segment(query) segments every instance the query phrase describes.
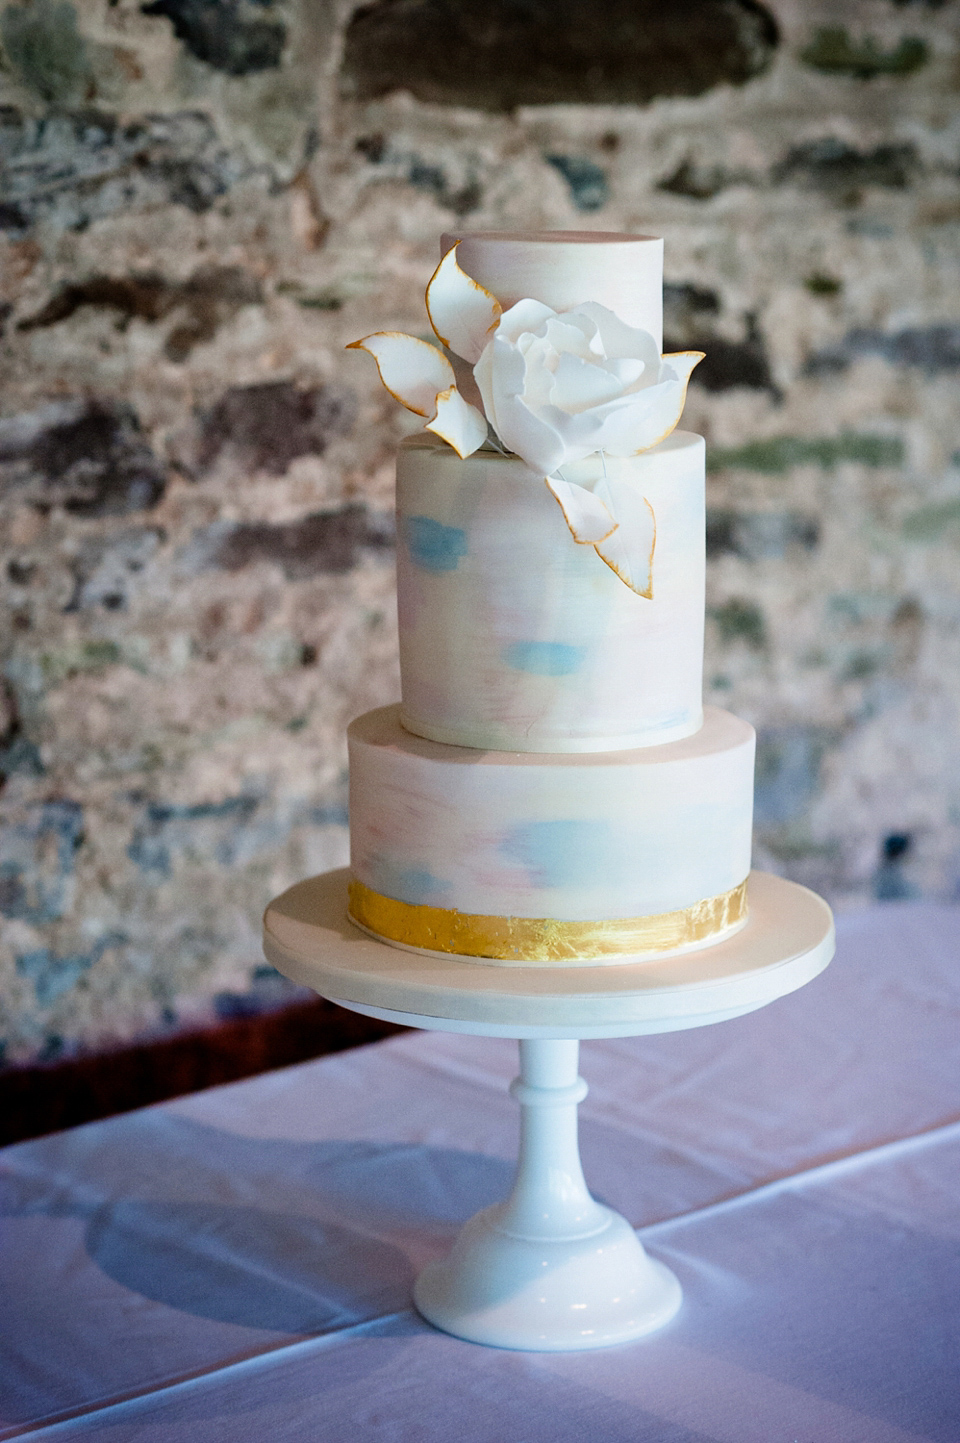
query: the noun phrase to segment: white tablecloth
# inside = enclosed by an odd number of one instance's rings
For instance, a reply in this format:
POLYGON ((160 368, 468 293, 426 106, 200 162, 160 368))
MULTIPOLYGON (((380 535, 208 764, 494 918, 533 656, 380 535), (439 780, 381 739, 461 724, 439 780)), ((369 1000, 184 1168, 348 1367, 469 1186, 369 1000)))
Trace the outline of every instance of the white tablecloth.
POLYGON ((415 1271, 445 1249, 465 1217, 508 1192, 517 1142, 517 1110, 504 1088, 518 1068, 513 1042, 417 1033, 21 1145, 0 1152, 1 1435, 159 1443, 367 1443, 615 1443, 893 1443, 960 1436, 960 910, 891 903, 840 922, 838 957, 825 974, 794 996, 733 1022, 685 1033, 582 1045, 581 1071, 591 1088, 580 1114, 583 1161, 591 1189, 636 1224, 647 1247, 679 1275, 686 1300, 673 1324, 642 1342, 588 1354, 503 1353, 445 1337, 418 1319, 408 1301, 415 1271))

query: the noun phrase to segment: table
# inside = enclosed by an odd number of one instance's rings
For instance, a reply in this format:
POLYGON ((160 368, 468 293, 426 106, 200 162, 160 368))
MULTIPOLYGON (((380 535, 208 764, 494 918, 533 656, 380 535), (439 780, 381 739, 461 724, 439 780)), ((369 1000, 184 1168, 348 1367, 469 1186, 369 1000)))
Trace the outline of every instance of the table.
POLYGON ((508 1192, 517 1142, 517 1109, 505 1090, 516 1069, 516 1044, 495 1038, 416 1033, 7 1149, 0 1153, 0 1283, 4 1295, 0 1435, 171 1443, 415 1440, 672 1443, 879 1443, 960 1438, 960 909, 892 902, 839 920, 837 958, 826 972, 794 995, 717 1028, 583 1044, 581 1070, 591 1089, 581 1108, 581 1150, 592 1192, 637 1225, 645 1247, 681 1278, 685 1306, 668 1326, 639 1343, 589 1353, 508 1353, 467 1343, 430 1329, 408 1303, 412 1276, 446 1249, 465 1217, 508 1192))

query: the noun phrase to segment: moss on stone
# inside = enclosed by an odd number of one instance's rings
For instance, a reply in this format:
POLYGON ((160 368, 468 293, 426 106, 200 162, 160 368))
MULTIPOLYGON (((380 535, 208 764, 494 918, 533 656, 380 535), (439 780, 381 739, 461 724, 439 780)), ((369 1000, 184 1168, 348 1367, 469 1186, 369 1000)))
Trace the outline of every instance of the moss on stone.
POLYGON ((804 287, 812 294, 816 296, 836 296, 842 289, 842 283, 837 279, 822 272, 815 272, 804 279, 804 287))
POLYGON ((758 832, 766 848, 783 863, 787 865, 815 858, 827 861, 838 861, 841 855, 841 848, 836 839, 818 841, 810 835, 804 818, 797 822, 781 827, 767 828, 760 825, 758 832))
POLYGON ((31 5, 9 4, 0 15, 0 39, 7 59, 24 85, 50 105, 61 105, 83 100, 93 77, 87 45, 77 26, 77 12, 69 0, 35 0, 31 5))
POLYGON ((45 677, 50 684, 55 684, 70 676, 85 672, 97 672, 122 661, 121 649, 115 641, 104 639, 92 639, 46 652, 42 656, 41 663, 45 677))
POLYGON ((728 469, 738 469, 768 474, 783 474, 797 466, 814 465, 826 471, 846 462, 874 468, 895 467, 904 464, 904 447, 901 439, 868 433, 844 432, 834 437, 814 437, 782 436, 753 441, 734 448, 711 447, 707 455, 707 469, 712 472, 728 469))
POLYGON ((335 312, 341 310, 344 304, 344 300, 332 286, 318 292, 295 296, 296 304, 304 309, 335 312))
POLYGON ((716 607, 708 608, 708 614, 716 623, 723 643, 728 644, 738 641, 743 641, 754 650, 761 651, 766 648, 767 636, 763 613, 757 604, 741 597, 734 597, 716 607))
POLYGON ((921 542, 937 542, 948 532, 956 532, 960 527, 960 497, 953 497, 946 500, 925 505, 910 513, 904 520, 902 528, 905 539, 921 542))
POLYGON ((859 650, 851 654, 844 665, 840 677, 840 681, 858 681, 865 680, 877 674, 882 668, 887 657, 883 652, 859 650))
POLYGON ((884 50, 872 35, 855 40, 843 26, 819 27, 811 41, 800 54, 800 58, 805 64, 824 73, 847 75, 866 80, 882 75, 903 76, 912 74, 927 63, 929 56, 926 41, 916 37, 903 37, 894 49, 884 50))

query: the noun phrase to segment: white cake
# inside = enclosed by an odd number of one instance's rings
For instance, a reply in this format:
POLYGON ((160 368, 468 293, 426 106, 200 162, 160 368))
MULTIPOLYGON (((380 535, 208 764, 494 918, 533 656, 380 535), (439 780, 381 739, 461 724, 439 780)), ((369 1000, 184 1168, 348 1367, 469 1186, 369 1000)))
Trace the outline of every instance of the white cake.
MULTIPOLYGON (((424 737, 465 746, 527 752, 601 751, 651 745, 691 735, 701 726, 704 607, 704 444, 701 437, 675 431, 659 446, 636 457, 606 460, 608 474, 626 477, 652 505, 656 519, 654 601, 636 595, 587 547, 573 545, 561 511, 541 476, 518 459, 483 450, 461 461, 431 435, 410 438, 401 447, 397 470, 398 591, 403 725, 424 737)), ((600 471, 599 459, 591 458, 563 468, 568 478, 600 471)))
POLYGON ((604 304, 630 326, 652 333, 658 349, 662 349, 662 295, 663 239, 614 233, 546 231, 512 235, 501 233, 443 234, 440 244, 444 255, 459 241, 459 264, 471 277, 496 295, 504 310, 527 296, 542 301, 560 313, 588 301, 604 304))
POLYGON ((398 580, 402 701, 355 720, 350 729, 351 917, 362 928, 396 946, 501 965, 606 965, 710 945, 745 924, 751 837, 754 736, 749 724, 701 703, 704 600, 704 445, 700 437, 674 430, 692 361, 659 357, 662 242, 646 237, 540 235, 443 238, 444 261, 432 286, 431 320, 441 339, 460 344, 455 385, 447 362, 411 349, 425 344, 389 333, 357 343, 376 355, 384 381, 404 403, 430 419, 436 434, 415 436, 401 446, 397 482, 398 580), (485 421, 471 401, 481 397, 501 433, 511 425, 527 455, 504 454, 503 440, 482 446, 485 421), (463 378, 472 362, 480 385, 473 392, 463 378))

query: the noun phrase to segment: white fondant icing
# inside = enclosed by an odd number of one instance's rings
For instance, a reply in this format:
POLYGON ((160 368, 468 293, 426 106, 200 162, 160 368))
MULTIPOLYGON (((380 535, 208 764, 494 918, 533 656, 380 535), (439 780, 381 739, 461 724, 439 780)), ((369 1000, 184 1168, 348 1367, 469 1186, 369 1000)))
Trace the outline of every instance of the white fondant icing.
POLYGON ((523 298, 539 300, 559 312, 590 301, 606 306, 630 326, 650 332, 662 351, 662 274, 663 242, 660 238, 599 232, 547 232, 443 234, 440 253, 444 254, 459 240, 458 262, 461 268, 495 296, 505 310, 523 298))
MULTIPOLYGON (((704 601, 704 442, 698 436, 676 431, 658 447, 637 457, 605 460, 609 478, 649 501, 656 523, 651 600, 626 587, 590 546, 574 542, 560 506, 543 478, 520 461, 484 450, 461 462, 440 443, 418 435, 400 446, 397 483, 398 573, 403 722, 410 730, 434 740, 472 747, 529 752, 583 752, 654 745, 691 734, 700 727, 704 601)), ((567 480, 583 482, 602 474, 602 460, 593 456, 563 470, 567 480)))
POLYGON ((441 745, 410 734, 401 726, 397 706, 366 713, 349 727, 351 870, 357 879, 375 891, 398 900, 485 915, 552 918, 583 921, 655 915, 687 907, 736 887, 750 868, 754 733, 747 723, 715 708, 707 708, 703 727, 692 737, 654 748, 583 755, 512 754, 441 745))
MULTIPOLYGON (((704 445, 701 438, 677 431, 649 451, 615 460, 616 443, 561 467, 548 488, 544 470, 485 449, 462 461, 429 435, 405 441, 398 462, 397 509, 402 705, 366 714, 349 729, 351 866, 356 881, 389 898, 468 914, 590 923, 675 913, 730 893, 746 878, 750 862, 754 742, 752 727, 726 713, 701 707, 704 594, 704 445)), ((444 236, 443 254, 459 239, 456 266, 442 266, 431 287, 437 332, 472 361, 484 354, 497 300, 505 310, 524 300, 558 312, 603 307, 662 346, 662 241, 650 237, 550 232, 444 236)), ((543 362, 553 377, 548 399, 578 415, 584 386, 607 386, 585 398, 594 408, 621 404, 612 383, 635 384, 615 321, 598 376, 576 368, 577 347, 557 344, 543 362)), ((481 401, 471 365, 453 357, 460 392, 476 405, 481 401)), ((496 410, 507 391, 485 376, 496 410)), ((674 358, 684 382, 696 357, 674 358)))

